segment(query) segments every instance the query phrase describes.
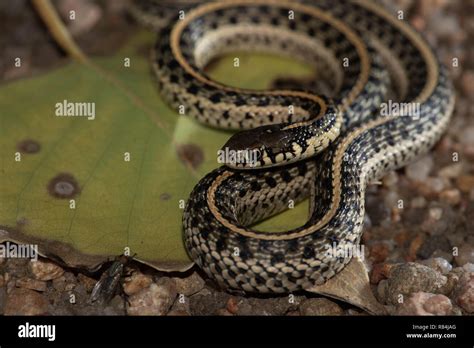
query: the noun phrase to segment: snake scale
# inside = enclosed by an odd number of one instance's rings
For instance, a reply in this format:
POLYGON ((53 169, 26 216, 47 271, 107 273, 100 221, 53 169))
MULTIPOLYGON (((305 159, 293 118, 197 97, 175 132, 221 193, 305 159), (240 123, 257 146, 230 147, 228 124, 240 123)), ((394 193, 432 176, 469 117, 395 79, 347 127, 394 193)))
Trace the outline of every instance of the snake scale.
POLYGON ((403 166, 428 150, 437 142, 448 125, 454 106, 454 94, 447 72, 423 38, 403 20, 371 1, 320 0, 316 1, 258 0, 228 0, 212 2, 184 1, 176 2, 138 0, 134 2, 132 14, 160 32, 153 53, 153 68, 161 94, 172 107, 185 106, 187 115, 213 127, 242 130, 229 139, 224 148, 239 152, 254 151, 257 155, 251 163, 248 158, 228 163, 205 176, 195 187, 187 202, 183 218, 185 245, 194 262, 222 287, 248 292, 269 293, 288 293, 324 283, 344 268, 352 257, 346 253, 328 253, 335 248, 348 250, 359 245, 364 222, 364 197, 366 185, 389 171, 403 166), (289 56, 313 66, 326 86, 325 97, 319 90, 287 89, 256 91, 226 86, 209 78, 203 70, 216 56, 240 50, 260 51, 289 56), (287 209, 289 202, 298 202, 310 196, 309 220, 302 226, 285 232, 263 232, 251 229, 252 224, 287 209), (405 114, 399 112, 381 114, 381 104, 390 100, 416 106, 417 113, 405 114))

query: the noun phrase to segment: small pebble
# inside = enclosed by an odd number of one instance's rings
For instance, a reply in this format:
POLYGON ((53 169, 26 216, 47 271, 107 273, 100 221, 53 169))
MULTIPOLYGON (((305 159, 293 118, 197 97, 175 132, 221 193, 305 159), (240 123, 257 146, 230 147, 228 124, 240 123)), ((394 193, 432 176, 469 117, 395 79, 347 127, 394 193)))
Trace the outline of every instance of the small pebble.
POLYGON ((366 212, 370 219, 372 226, 376 226, 380 225, 385 221, 390 221, 390 208, 387 208, 387 204, 380 204, 381 197, 370 194, 366 198, 366 212))
POLYGON ((462 266, 469 263, 474 263, 474 246, 468 244, 464 244, 459 247, 457 256, 455 255, 454 257, 455 261, 458 266, 462 266))
POLYGON ((474 273, 474 263, 467 263, 462 266, 462 267, 465 272, 470 273, 474 273))
POLYGON ((373 263, 382 263, 388 256, 390 252, 390 249, 387 243, 379 242, 375 243, 374 243, 369 246, 369 257, 373 263))
POLYGON ((311 298, 306 300, 301 304, 299 309, 302 316, 337 316, 345 314, 343 310, 339 305, 332 301, 328 299, 324 298, 311 298))
POLYGON ((439 272, 444 275, 448 273, 452 270, 452 265, 446 260, 442 258, 438 257, 434 258, 432 258, 425 260, 421 261, 421 264, 425 265, 439 272))
POLYGON ((253 300, 247 297, 240 297, 232 296, 228 298, 228 299, 225 306, 225 310, 227 310, 230 314, 235 315, 256 315, 255 312, 254 305, 251 301, 253 300))
POLYGON ((4 312, 5 315, 25 315, 30 316, 43 315, 47 314, 48 310, 48 302, 45 297, 41 294, 35 291, 27 289, 21 288, 14 288, 7 296, 4 312))
POLYGON ((453 307, 450 299, 444 295, 428 293, 424 292, 417 292, 412 294, 409 298, 399 305, 397 309, 397 315, 447 315, 451 314, 453 307))
POLYGON ((370 283, 373 284, 377 284, 382 280, 387 278, 390 272, 390 268, 394 266, 392 264, 384 263, 376 263, 378 264, 374 264, 370 274, 370 283))
POLYGON ((474 313, 474 273, 465 273, 460 279, 454 291, 454 298, 457 304, 464 310, 468 313, 474 313))
POLYGON ((440 202, 439 205, 429 207, 428 213, 426 217, 423 221, 420 227, 421 227, 422 231, 426 232, 430 235, 434 236, 435 235, 448 236, 455 232, 457 225, 461 222, 461 218, 456 210, 453 210, 453 207, 445 203, 440 202))
POLYGON ((158 283, 154 283, 128 298, 127 315, 139 315, 143 316, 150 315, 163 315, 167 314, 177 295, 174 282, 168 278, 162 278, 158 283))
POLYGON ((407 11, 411 8, 413 4, 412 0, 382 0, 383 5, 390 10, 395 12, 399 10, 403 10, 405 12, 407 11))
POLYGON ((60 0, 57 5, 59 10, 63 15, 68 26, 69 31, 75 36, 88 32, 94 27, 103 16, 101 7, 93 2, 89 0, 76 1, 72 0, 60 0), (70 19, 70 11, 75 10, 75 19, 70 19))
POLYGON ((452 252, 449 252, 444 250, 436 249, 436 251, 435 249, 431 255, 431 258, 441 258, 445 260, 449 263, 451 263, 453 260, 453 256, 452 252))
POLYGON ((418 234, 410 243, 408 249, 408 251, 407 260, 411 261, 416 260, 417 256, 419 253, 420 248, 421 248, 425 241, 425 236, 422 234, 418 234))
MULTIPOLYGON (((399 222, 401 219, 401 215, 402 209, 401 209, 397 207, 393 207, 391 211, 391 218, 392 222, 399 222)), ((383 227, 385 227, 389 228, 391 224, 387 221, 382 224, 383 227)))
POLYGON ((450 251, 448 239, 443 235, 433 235, 425 239, 419 249, 417 250, 416 255, 419 258, 424 259, 428 259, 433 257, 433 253, 438 250, 441 250, 446 252, 450 251))
POLYGON ((36 261, 30 261, 29 266, 30 270, 36 279, 44 281, 52 280, 58 278, 64 274, 64 270, 57 265, 49 261, 38 260, 36 261))
POLYGON ((228 310, 231 314, 235 314, 237 313, 239 308, 238 301, 235 297, 230 297, 227 302, 226 306, 227 312, 228 310))
POLYGON ((461 163, 455 163, 449 165, 442 168, 438 171, 439 176, 445 178, 449 179, 456 178, 461 175, 463 168, 463 164, 461 163))
POLYGON ((34 279, 28 278, 21 278, 16 280, 16 286, 20 288, 24 288, 37 291, 42 292, 46 291, 46 282, 34 279))
MULTIPOLYGON (((465 233, 462 231, 458 230, 453 233, 450 233, 446 235, 446 237, 449 241, 450 246, 456 247, 460 248, 458 247, 462 245, 465 243, 465 233)), ((449 248, 449 252, 453 253, 455 251, 453 248, 449 248)))
POLYGON ((190 296, 199 292, 204 288, 205 282, 200 276, 197 272, 193 272, 192 274, 186 277, 182 278, 177 277, 173 278, 175 282, 176 286, 177 292, 186 296, 190 296))
POLYGON ((474 161, 474 145, 468 145, 463 147, 464 151, 463 151, 466 158, 472 161, 474 161))
MULTIPOLYGON (((472 70, 464 70, 461 79, 461 84, 463 92, 467 97, 474 98, 474 71, 472 70)), ((474 135, 471 135, 472 145, 474 142, 474 135)), ((471 130, 474 134, 474 130, 472 127, 471 130)))
POLYGON ((435 147, 435 151, 441 154, 448 154, 452 149, 453 144, 453 140, 447 135, 444 135, 435 147))
POLYGON ((426 199, 423 196, 419 196, 414 198, 411 200, 411 207, 414 208, 422 208, 426 207, 427 203, 426 199))
POLYGON ((433 207, 429 209, 429 217, 433 219, 434 220, 439 220, 442 218, 443 214, 443 209, 439 207, 433 207))
POLYGON ((395 171, 391 171, 385 175, 382 180, 384 186, 388 187, 392 187, 396 185, 398 181, 398 176, 396 172, 395 171))
POLYGON ((423 31, 424 30, 426 26, 426 22, 424 18, 420 16, 416 15, 418 16, 413 16, 410 20, 410 24, 419 31, 423 31))
POLYGON ((401 247, 405 245, 409 238, 409 234, 408 231, 404 230, 401 231, 395 234, 394 239, 398 246, 401 247))
POLYGON ((409 262, 409 263, 397 265, 392 268, 389 275, 386 294, 388 303, 395 304, 399 303, 400 295, 406 298, 410 294, 422 291, 423 292, 436 293, 447 283, 447 278, 440 273, 426 266, 417 263, 409 262))
POLYGON ((97 282, 97 280, 87 276, 81 273, 79 273, 77 277, 77 280, 85 286, 86 291, 91 292, 95 286, 97 282))
MULTIPOLYGON (((452 16, 445 15, 440 11, 433 11, 433 13, 427 17, 430 24, 428 30, 434 34, 438 37, 457 41, 464 39, 460 36, 463 32, 460 26, 459 21, 456 17, 452 16)), ((430 7, 434 6, 433 5, 433 1, 430 1, 430 7)))
POLYGON ((438 193, 442 191, 446 186, 445 182, 442 178, 436 177, 429 177, 424 181, 424 185, 428 188, 428 192, 431 193, 438 193))
POLYGON ((446 274, 447 280, 446 284, 445 284, 440 292, 442 294, 446 295, 450 295, 455 287, 459 281, 460 276, 459 274, 454 272, 449 272, 451 273, 446 274))
POLYGON ((7 258, 5 268, 10 274, 17 278, 26 277, 30 276, 29 268, 28 266, 30 262, 30 260, 26 258, 7 258))
POLYGON ((131 276, 126 278, 124 282, 123 287, 125 293, 130 296, 135 294, 151 285, 153 281, 151 277, 142 273, 138 271, 135 271, 131 276))
POLYGON ((434 165, 433 159, 431 155, 426 155, 418 160, 410 164, 405 168, 405 172, 408 178, 412 180, 421 182, 426 180, 432 169, 434 165))
POLYGON ((53 280, 52 281, 52 285, 55 290, 60 291, 64 291, 66 286, 66 278, 63 276, 60 277, 53 280))
POLYGON ((224 292, 218 291, 211 291, 205 288, 198 293, 194 295, 189 298, 190 311, 191 315, 196 316, 211 315, 215 315, 218 310, 223 308, 230 296, 229 294, 224 292))
POLYGON ((474 189, 474 175, 463 175, 459 176, 456 182, 458 188, 463 192, 467 193, 474 189))
POLYGON ((395 191, 388 191, 385 195, 384 200, 385 206, 389 209, 397 208, 399 200, 400 200, 400 195, 395 191))
POLYGON ((451 205, 456 205, 460 204, 461 200, 461 192, 457 189, 453 188, 455 189, 450 189, 442 191, 439 196, 441 200, 442 201, 447 203, 451 205))
MULTIPOLYGON (((64 290, 67 292, 71 291, 75 289, 77 285, 74 283, 67 283, 65 286, 64 290)), ((85 286, 84 287, 85 289, 85 286)))

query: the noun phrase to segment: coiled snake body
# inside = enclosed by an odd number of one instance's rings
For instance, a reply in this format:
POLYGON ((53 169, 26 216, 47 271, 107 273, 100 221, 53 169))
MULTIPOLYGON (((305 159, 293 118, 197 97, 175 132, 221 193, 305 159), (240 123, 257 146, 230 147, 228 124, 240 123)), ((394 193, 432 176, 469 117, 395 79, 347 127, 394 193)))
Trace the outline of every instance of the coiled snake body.
MULTIPOLYGON (((158 41, 154 49, 153 66, 162 95, 174 108, 184 104, 187 114, 202 122, 216 127, 245 130, 232 137, 224 147, 236 151, 255 151, 258 155, 252 163, 246 160, 220 167, 204 177, 192 191, 184 212, 184 241, 190 256, 208 275, 224 287, 251 292, 292 292, 321 284, 342 270, 352 257, 347 253, 328 253, 335 248, 346 251, 360 243, 364 216, 364 194, 367 184, 390 170, 399 168, 431 148, 446 128, 454 106, 453 92, 446 72, 422 37, 404 22, 370 1, 322 0, 318 1, 232 0, 202 3, 167 25, 161 25, 158 41), (317 91, 289 90, 254 91, 225 86, 208 78, 202 69, 219 54, 243 49, 263 51, 292 56, 316 67, 320 79, 326 83, 326 97, 318 96, 317 91), (301 201, 310 195, 310 219, 302 226, 286 232, 259 232, 247 226, 288 208, 288 203, 301 201), (381 115, 381 104, 389 99, 388 92, 396 102, 413 104, 417 112, 406 115, 397 112, 381 115)), ((153 25, 153 11, 160 12, 159 2, 143 6, 137 1, 135 13, 153 25)))

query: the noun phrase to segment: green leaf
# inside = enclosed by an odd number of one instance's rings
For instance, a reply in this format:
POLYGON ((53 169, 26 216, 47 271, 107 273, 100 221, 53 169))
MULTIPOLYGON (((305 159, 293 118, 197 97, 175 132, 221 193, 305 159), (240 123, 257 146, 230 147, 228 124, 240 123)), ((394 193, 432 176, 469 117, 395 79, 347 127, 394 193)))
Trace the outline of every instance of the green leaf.
MULTIPOLYGON (((1 173, 0 190, 0 239, 38 244, 42 254, 58 257, 69 265, 93 268, 108 258, 123 253, 126 247, 139 260, 161 270, 185 270, 192 265, 182 243, 182 210, 179 205, 186 200, 191 190, 201 177, 218 166, 216 153, 231 133, 206 127, 185 116, 180 116, 162 101, 151 77, 148 55, 140 53, 152 46, 154 39, 152 35, 141 33, 126 47, 113 57, 95 58, 93 67, 71 62, 65 66, 41 76, 4 85, 0 92, 1 115, 0 122, 1 173), (55 115, 56 103, 71 102, 95 102, 95 120, 89 120, 85 117, 60 117, 55 115), (35 141, 40 147, 38 152, 29 154, 28 141, 35 141), (130 67, 124 67, 124 58, 130 58, 130 67), (69 195, 76 181, 78 187, 69 195), (125 160, 126 153, 130 153, 130 161, 125 160), (58 198, 58 192, 67 196, 58 198)), ((266 88, 276 76, 307 76, 311 70, 291 60, 260 54, 237 53, 223 58, 214 63, 209 73, 213 78, 237 86, 251 88, 266 88), (240 59, 240 67, 234 67, 233 60, 237 55, 240 59)), ((308 207, 302 204, 297 207, 256 227, 265 230, 283 230, 305 222, 308 207)))

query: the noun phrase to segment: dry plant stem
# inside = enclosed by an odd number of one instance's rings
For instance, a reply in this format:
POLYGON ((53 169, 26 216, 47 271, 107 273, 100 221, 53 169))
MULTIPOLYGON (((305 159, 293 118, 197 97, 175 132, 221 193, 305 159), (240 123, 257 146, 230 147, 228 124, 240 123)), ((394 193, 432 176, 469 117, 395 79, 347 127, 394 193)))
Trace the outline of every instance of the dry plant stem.
POLYGON ((51 34, 62 49, 69 55, 76 60, 84 64, 89 64, 89 60, 75 43, 66 27, 59 17, 57 12, 52 4, 50 0, 31 0, 34 6, 49 30, 51 34))

